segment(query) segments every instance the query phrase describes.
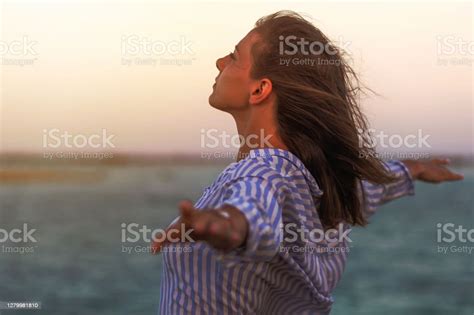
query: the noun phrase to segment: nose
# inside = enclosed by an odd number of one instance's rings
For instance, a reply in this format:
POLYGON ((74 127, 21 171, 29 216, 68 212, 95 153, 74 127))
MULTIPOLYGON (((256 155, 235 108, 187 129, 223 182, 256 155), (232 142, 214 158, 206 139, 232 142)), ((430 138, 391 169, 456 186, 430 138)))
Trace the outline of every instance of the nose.
POLYGON ((216 66, 219 71, 222 71, 225 67, 226 65, 226 61, 227 57, 226 59, 227 55, 226 57, 222 57, 217 59, 216 62, 216 66))

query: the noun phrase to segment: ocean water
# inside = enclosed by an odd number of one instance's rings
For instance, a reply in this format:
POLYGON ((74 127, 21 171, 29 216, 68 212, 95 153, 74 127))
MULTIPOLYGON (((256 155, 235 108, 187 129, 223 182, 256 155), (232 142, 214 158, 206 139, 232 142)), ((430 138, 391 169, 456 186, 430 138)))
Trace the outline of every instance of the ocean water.
MULTIPOLYGON (((108 166, 79 168, 105 174, 104 180, 87 183, 20 183, 0 184, 0 227, 7 230, 19 227, 26 223, 34 232, 35 243, 0 243, 0 297, 0 301, 39 301, 42 305, 40 310, 0 310, 0 314, 156 314, 160 296, 161 257, 140 251, 149 244, 143 241, 122 242, 123 224, 135 224, 152 228, 164 228, 177 214, 177 202, 183 198, 195 200, 225 166, 179 166, 118 167, 108 166), (31 253, 17 253, 5 252, 5 247, 31 248, 31 253), (133 248, 131 253, 124 252, 128 248, 133 248)), ((453 252, 439 253, 438 246, 473 246, 472 242, 437 243, 437 223, 450 223, 473 229, 474 169, 464 169, 467 178, 462 182, 440 185, 416 184, 416 195, 395 201, 380 208, 368 227, 354 229, 350 237, 353 241, 347 267, 342 280, 334 293, 335 303, 332 314, 385 314, 449 314, 472 315, 474 311, 474 253, 453 252)))

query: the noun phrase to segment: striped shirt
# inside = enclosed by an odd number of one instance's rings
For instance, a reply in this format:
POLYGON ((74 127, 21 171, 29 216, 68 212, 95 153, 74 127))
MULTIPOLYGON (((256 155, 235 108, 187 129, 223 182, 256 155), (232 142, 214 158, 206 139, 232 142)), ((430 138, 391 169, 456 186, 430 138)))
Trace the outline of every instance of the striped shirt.
MULTIPOLYGON (((318 216, 320 198, 323 194, 313 176, 296 156, 284 149, 252 149, 246 158, 230 164, 204 192, 202 196, 195 204, 196 209, 217 208, 225 204, 232 205, 241 210, 248 220, 249 226, 247 241, 244 247, 225 253, 213 248, 205 242, 173 243, 163 248, 163 262, 159 314, 329 314, 333 301, 331 293, 340 279, 346 263, 350 240, 348 236, 350 225, 343 224, 325 234, 318 216)), ((413 182, 406 167, 400 161, 390 161, 384 165, 399 179, 387 185, 376 185, 363 181, 361 186, 364 193, 364 213, 369 217, 382 203, 414 192, 413 182)))

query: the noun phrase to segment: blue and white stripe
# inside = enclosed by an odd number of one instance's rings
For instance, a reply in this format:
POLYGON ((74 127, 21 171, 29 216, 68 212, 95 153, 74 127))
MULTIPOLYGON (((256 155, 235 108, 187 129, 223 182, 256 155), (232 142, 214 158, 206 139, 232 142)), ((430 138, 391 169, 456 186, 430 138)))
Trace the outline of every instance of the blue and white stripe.
MULTIPOLYGON (((346 240, 312 242, 306 239, 288 240, 288 233, 281 228, 290 224, 303 228, 305 236, 313 229, 322 229, 317 211, 322 193, 312 175, 295 155, 286 150, 265 148, 251 150, 247 158, 230 164, 206 190, 194 206, 199 209, 220 207, 224 204, 234 205, 244 213, 249 223, 249 233, 246 246, 228 253, 224 253, 214 249, 204 242, 186 243, 175 243, 167 246, 163 254, 163 267, 159 313, 164 314, 329 314, 333 301, 331 293, 340 279, 346 263, 348 247, 346 240), (293 249, 296 244, 298 248, 311 249, 302 252, 282 249, 287 248, 293 249)), ((413 182, 406 167, 400 161, 390 161, 385 166, 399 179, 388 185, 375 185, 364 181, 361 186, 366 200, 365 214, 370 217, 379 205, 395 198, 414 193, 413 182)), ((342 224, 340 232, 348 232, 350 225, 342 224)), ((337 239, 338 233, 330 235, 337 239)))

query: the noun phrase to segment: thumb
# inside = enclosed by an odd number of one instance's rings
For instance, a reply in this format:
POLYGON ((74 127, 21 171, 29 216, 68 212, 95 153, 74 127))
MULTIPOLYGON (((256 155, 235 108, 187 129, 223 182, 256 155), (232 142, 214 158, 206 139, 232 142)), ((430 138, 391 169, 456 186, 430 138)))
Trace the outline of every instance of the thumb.
POLYGON ((192 202, 188 200, 184 200, 179 203, 179 206, 182 218, 185 223, 190 223, 194 212, 194 208, 192 202))

